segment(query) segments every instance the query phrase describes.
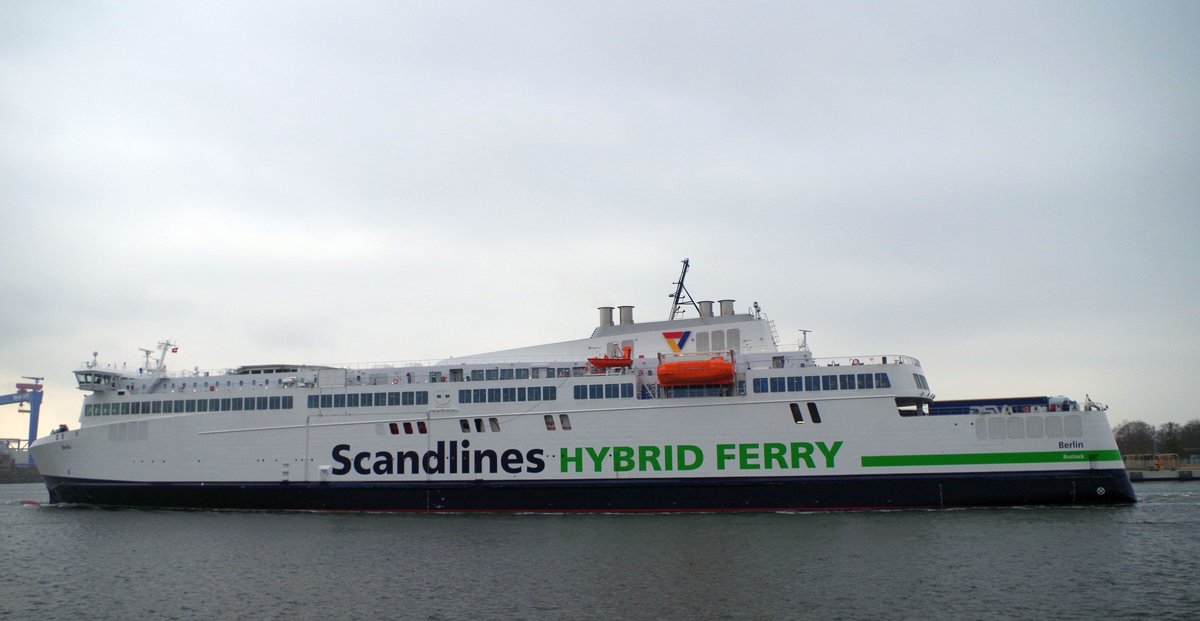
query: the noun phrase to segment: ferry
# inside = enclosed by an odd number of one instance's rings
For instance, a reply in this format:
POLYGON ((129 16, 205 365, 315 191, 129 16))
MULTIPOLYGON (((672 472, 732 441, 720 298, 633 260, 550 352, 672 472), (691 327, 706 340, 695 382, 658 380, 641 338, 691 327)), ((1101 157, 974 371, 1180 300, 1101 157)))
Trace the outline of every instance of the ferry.
POLYGON ((667 320, 635 323, 632 306, 600 307, 599 324, 586 338, 423 363, 353 365, 255 364, 214 371, 169 372, 165 360, 177 347, 169 339, 144 352, 142 365, 105 365, 94 356, 74 372, 84 396, 78 428, 63 425, 30 447, 53 503, 174 508, 452 512, 684 512, 897 509, 985 506, 1125 504, 1137 501, 1112 435, 1104 405, 1054 396, 937 402, 920 361, 908 355, 877 354, 817 359, 808 348, 807 331, 796 345, 783 347, 774 324, 756 303, 739 313, 733 300, 694 300, 683 284, 690 264, 684 259, 667 320))

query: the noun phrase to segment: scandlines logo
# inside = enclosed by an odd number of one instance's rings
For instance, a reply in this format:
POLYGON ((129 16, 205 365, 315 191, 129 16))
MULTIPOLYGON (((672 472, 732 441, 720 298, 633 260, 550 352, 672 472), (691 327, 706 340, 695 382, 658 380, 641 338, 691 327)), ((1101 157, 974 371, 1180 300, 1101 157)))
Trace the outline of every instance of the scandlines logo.
POLYGON ((680 353, 685 346, 690 336, 691 331, 679 331, 675 332, 662 332, 663 336, 674 353, 680 353))

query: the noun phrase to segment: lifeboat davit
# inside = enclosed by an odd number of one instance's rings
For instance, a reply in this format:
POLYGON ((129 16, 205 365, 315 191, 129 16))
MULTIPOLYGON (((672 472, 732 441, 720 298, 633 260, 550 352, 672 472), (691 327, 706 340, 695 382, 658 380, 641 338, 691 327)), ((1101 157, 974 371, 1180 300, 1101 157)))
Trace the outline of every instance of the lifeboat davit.
POLYGON ((735 380, 734 364, 718 356, 708 360, 700 360, 665 362, 661 363, 658 368, 658 383, 663 386, 686 386, 716 384, 730 384, 735 380))
POLYGON ((631 367, 633 362, 631 356, 632 346, 624 346, 622 349, 623 357, 617 358, 610 358, 607 356, 587 359, 588 363, 594 367, 601 369, 627 367, 631 367))

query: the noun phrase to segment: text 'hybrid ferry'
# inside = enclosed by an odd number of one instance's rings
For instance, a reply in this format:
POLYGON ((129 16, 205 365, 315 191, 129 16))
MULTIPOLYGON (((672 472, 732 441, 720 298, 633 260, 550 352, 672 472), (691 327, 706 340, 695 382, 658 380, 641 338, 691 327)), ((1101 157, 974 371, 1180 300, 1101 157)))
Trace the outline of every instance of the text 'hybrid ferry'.
POLYGON ((668 320, 636 324, 630 306, 601 308, 599 325, 588 338, 420 364, 352 367, 264 364, 212 372, 169 373, 164 362, 174 344, 167 342, 138 369, 90 362, 75 372, 80 390, 86 391, 78 429, 59 428, 30 448, 53 502, 97 505, 287 510, 601 512, 760 511, 1127 503, 1136 501, 1103 407, 1050 397, 937 402, 918 359, 903 355, 866 355, 835 359, 814 359, 805 341, 795 348, 780 348, 775 327, 757 307, 738 314, 732 300, 694 301, 683 284, 689 265, 685 259, 668 320))

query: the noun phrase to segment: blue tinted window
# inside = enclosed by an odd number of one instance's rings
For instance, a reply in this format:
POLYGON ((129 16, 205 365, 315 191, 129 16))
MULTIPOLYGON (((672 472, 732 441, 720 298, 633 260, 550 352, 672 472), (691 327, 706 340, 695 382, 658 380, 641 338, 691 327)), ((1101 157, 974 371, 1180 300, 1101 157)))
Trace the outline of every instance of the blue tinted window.
POLYGON ((770 392, 784 392, 785 388, 785 378, 781 377, 772 377, 769 381, 770 388, 770 392))

